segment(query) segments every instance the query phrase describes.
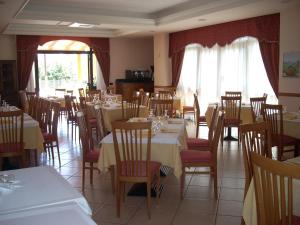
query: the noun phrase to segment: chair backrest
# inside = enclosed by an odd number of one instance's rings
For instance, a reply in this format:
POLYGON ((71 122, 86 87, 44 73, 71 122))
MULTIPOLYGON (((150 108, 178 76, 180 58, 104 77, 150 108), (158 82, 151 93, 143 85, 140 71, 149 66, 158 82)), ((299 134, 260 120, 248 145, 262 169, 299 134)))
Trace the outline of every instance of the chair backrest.
POLYGON ((29 105, 26 93, 24 90, 20 90, 19 93, 20 100, 22 109, 24 112, 28 113, 29 107, 29 105))
POLYGON ((78 110, 77 104, 76 103, 73 97, 72 97, 68 95, 63 96, 65 97, 65 106, 67 113, 67 115, 69 119, 71 118, 75 118, 76 114, 76 113, 78 110))
POLYGON ((84 112, 80 111, 78 111, 76 115, 77 117, 77 121, 79 129, 79 135, 81 142, 83 159, 84 163, 85 161, 87 153, 93 149, 92 142, 93 144, 87 124, 85 114, 84 116, 84 112))
POLYGON ((237 97, 241 97, 242 95, 243 94, 239 91, 225 91, 225 96, 237 97))
POLYGON ((254 183, 256 200, 258 225, 293 225, 293 179, 300 179, 300 166, 296 165, 288 164, 269 159, 261 156, 255 152, 251 152, 251 158, 253 167, 254 175, 254 183))
POLYGON ((277 154, 278 152, 278 160, 281 160, 281 157, 283 153, 282 138, 283 140, 283 109, 282 105, 280 105, 262 104, 262 113, 264 121, 267 123, 270 128, 272 141, 272 146, 273 146, 275 142, 278 148, 277 154))
POLYGON ((168 115, 171 119, 173 116, 173 100, 171 99, 166 99, 168 100, 162 99, 151 99, 151 109, 153 110, 153 114, 156 116, 164 116, 165 114, 166 111, 168 115))
POLYGON ((217 116, 218 110, 218 104, 215 104, 213 107, 213 112, 211 118, 211 122, 209 128, 208 136, 209 144, 213 143, 212 142, 212 139, 215 131, 216 129, 217 116))
POLYGON ((172 97, 173 96, 176 94, 176 90, 177 88, 173 86, 157 86, 155 87, 154 88, 154 93, 159 93, 159 91, 166 91, 170 93, 172 97))
POLYGON ((52 115, 51 102, 45 99, 41 98, 40 99, 40 106, 38 115, 38 121, 42 130, 46 132, 48 129, 49 122, 51 119, 52 115))
POLYGON ((53 102, 52 101, 50 109, 51 108, 50 112, 51 112, 49 119, 50 118, 48 129, 48 132, 52 134, 55 137, 57 137, 57 129, 58 121, 60 113, 60 103, 56 102, 53 102))
POLYGON ((227 96, 221 96, 221 108, 225 113, 225 120, 240 120, 241 102, 241 96, 237 97, 227 96))
POLYGON ((79 93, 79 97, 86 97, 85 94, 85 92, 83 88, 79 88, 78 91, 79 93))
POLYGON ((16 149, 21 150, 24 148, 23 137, 23 130, 24 122, 23 111, 21 110, 18 110, 14 111, 0 111, 0 142, 2 146, 1 152, 0 152, 2 156, 6 156, 8 157, 14 155, 15 152, 16 154, 16 149))
POLYGON ((240 129, 242 145, 244 162, 245 174, 245 178, 246 178, 244 195, 244 197, 247 192, 252 178, 253 176, 253 168, 251 162, 251 157, 250 153, 252 152, 256 152, 258 154, 262 155, 262 156, 271 158, 272 157, 271 148, 271 139, 270 132, 268 126, 265 122, 259 122, 261 123, 246 124, 240 125, 240 129))
POLYGON ((194 103, 196 118, 196 124, 200 123, 199 122, 200 116, 200 107, 198 97, 199 96, 195 93, 193 94, 194 98, 194 103))
POLYGON ((66 94, 72 96, 73 96, 73 92, 75 91, 72 90, 66 90, 66 94))
POLYGON ((213 159, 216 164, 217 162, 217 152, 220 138, 224 122, 224 112, 220 111, 217 117, 216 127, 214 132, 212 140, 212 144, 210 146, 210 150, 213 154, 213 159))
POLYGON ((141 105, 148 107, 149 107, 150 97, 150 93, 148 92, 142 92, 141 99, 141 105))
POLYGON ((253 122, 256 122, 257 118, 261 116, 262 116, 261 109, 262 104, 266 104, 266 97, 252 97, 254 98, 250 98, 251 111, 252 115, 253 122))
POLYGON ((87 107, 86 102, 86 98, 85 97, 81 97, 80 95, 79 100, 81 110, 86 110, 87 107))
POLYGON ((29 105, 28 114, 35 119, 37 118, 37 113, 39 101, 39 97, 35 96, 34 96, 30 98, 29 101, 29 105))
POLYGON ((97 100, 101 100, 101 90, 89 90, 88 92, 87 90, 86 96, 88 99, 88 101, 92 101, 94 98, 95 97, 99 99, 97 100))
POLYGON ((173 98, 173 92, 169 91, 158 91, 158 97, 159 99, 163 99, 168 100, 173 98))
POLYGON ((123 119, 127 119, 135 117, 139 117, 140 106, 140 102, 141 100, 140 96, 138 97, 133 97, 127 101, 122 101, 122 117, 123 119))
POLYGON ((106 136, 107 132, 104 121, 102 109, 101 109, 100 105, 95 105, 94 107, 97 124, 98 134, 99 141, 98 139, 99 142, 106 136))
POLYGON ((121 171, 123 171, 122 176, 129 177, 139 177, 143 176, 148 177, 151 175, 150 165, 151 155, 151 122, 127 122, 113 121, 112 124, 112 128, 114 147, 116 159, 117 172, 118 176, 121 176, 121 171), (142 170, 143 162, 146 162, 146 171, 142 170))

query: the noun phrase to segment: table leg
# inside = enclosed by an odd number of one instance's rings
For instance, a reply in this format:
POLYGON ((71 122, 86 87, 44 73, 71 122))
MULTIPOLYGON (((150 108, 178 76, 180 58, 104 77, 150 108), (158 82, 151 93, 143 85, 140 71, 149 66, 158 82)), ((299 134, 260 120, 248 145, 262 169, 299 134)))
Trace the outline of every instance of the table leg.
POLYGON ((228 129, 228 133, 226 137, 224 137, 224 140, 229 141, 237 141, 238 139, 233 137, 231 134, 231 127, 226 128, 228 129))

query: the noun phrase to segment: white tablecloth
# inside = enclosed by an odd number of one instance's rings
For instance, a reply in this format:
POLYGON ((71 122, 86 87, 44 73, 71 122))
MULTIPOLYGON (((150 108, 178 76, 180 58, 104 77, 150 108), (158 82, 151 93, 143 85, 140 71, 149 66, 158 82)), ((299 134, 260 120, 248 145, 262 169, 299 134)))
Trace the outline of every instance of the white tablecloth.
MULTIPOLYGON (((152 138, 151 143, 151 160, 160 162, 164 165, 168 166, 174 169, 175 176, 179 178, 181 174, 182 170, 180 154, 180 150, 186 147, 186 140, 187 134, 185 125, 184 120, 180 119, 172 119, 170 124, 165 125, 165 131, 156 133, 152 138)), ((114 150, 112 132, 102 140, 102 149, 100 152, 98 163, 98 167, 101 171, 105 171, 111 166, 115 165, 116 163, 114 150)))
POLYGON ((76 203, 66 203, 64 204, 39 208, 14 213, 10 213, 5 215, 0 215, 0 224, 11 225, 97 225, 88 215, 86 215, 76 203))
POLYGON ((76 202, 86 214, 92 215, 92 211, 85 198, 64 179, 54 168, 47 166, 43 167, 38 167, 15 170, 0 172, 0 174, 13 174, 17 183, 13 185, 13 189, 10 191, 0 186, 0 216, 9 213, 17 212, 25 210, 48 206, 70 202, 76 202))

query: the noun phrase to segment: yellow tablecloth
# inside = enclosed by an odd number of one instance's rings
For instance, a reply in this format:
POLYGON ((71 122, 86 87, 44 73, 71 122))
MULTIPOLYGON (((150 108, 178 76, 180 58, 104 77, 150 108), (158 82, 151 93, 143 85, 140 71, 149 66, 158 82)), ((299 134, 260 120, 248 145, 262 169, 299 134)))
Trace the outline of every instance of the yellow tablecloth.
MULTIPOLYGON (((152 137, 151 144, 151 160, 160 162, 164 165, 168 166, 174 169, 174 173, 177 178, 180 178, 182 168, 180 156, 180 150, 186 147, 186 140, 187 134, 185 125, 184 120, 178 119, 176 120, 182 122, 179 124, 166 124, 166 130, 170 129, 170 134, 166 131, 157 133, 152 137), (178 132, 174 132, 174 129, 178 130, 178 132)), ((101 171, 105 171, 111 166, 116 164, 115 156, 113 143, 112 134, 108 134, 102 141, 102 145, 98 162, 98 167, 101 171)))
MULTIPOLYGON (((248 104, 243 104, 241 107, 241 115, 242 124, 251 123, 253 122, 252 117, 251 110, 251 106, 248 104)), ((213 108, 214 104, 209 104, 207 110, 205 114, 205 116, 208 126, 210 126, 211 118, 213 112, 213 108)), ((219 111, 221 108, 219 104, 219 106, 219 111)))
MULTIPOLYGON (((254 184, 252 179, 244 201, 243 214, 243 218, 245 222, 246 225, 257 225, 257 212, 255 194, 254 184)), ((294 180, 293 185, 293 210, 293 214, 297 216, 300 216, 300 180, 294 180)), ((286 161, 286 163, 289 163, 296 164, 300 165, 300 157, 298 157, 286 161)))
MULTIPOLYGON (((39 126, 39 123, 26 114, 24 114, 24 118, 23 135, 24 148, 27 149, 36 149, 40 152, 42 152, 44 148, 43 147, 43 143, 44 141, 43 136, 41 132, 41 130, 39 126)), ((2 143, 2 137, 0 134, 0 143, 2 143)))

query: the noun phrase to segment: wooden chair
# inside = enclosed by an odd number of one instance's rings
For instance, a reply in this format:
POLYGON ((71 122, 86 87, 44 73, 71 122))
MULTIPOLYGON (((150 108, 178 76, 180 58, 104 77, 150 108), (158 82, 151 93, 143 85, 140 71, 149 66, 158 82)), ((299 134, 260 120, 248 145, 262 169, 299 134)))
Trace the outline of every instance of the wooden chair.
POLYGON ((83 88, 79 88, 78 91, 79 93, 79 97, 86 97, 85 92, 83 88))
POLYGON ((88 91, 87 91, 86 95, 87 101, 93 101, 95 95, 100 101, 101 99, 101 90, 90 90, 88 91))
POLYGON ((56 88, 55 91, 55 96, 63 97, 65 95, 66 91, 66 89, 62 88, 56 88))
MULTIPOLYGON (((126 183, 147 183, 147 199, 148 217, 151 218, 150 208, 151 210, 151 184, 155 177, 157 180, 157 187, 160 187, 160 169, 161 163, 155 161, 151 161, 151 122, 124 122, 116 121, 112 123, 112 128, 113 138, 116 160, 116 187, 117 215, 120 218, 120 206, 121 196, 124 195, 126 183)), ((159 195, 159 188, 156 188, 156 196, 158 201, 159 195)))
POLYGON ((202 126, 207 126, 207 124, 205 116, 201 116, 200 111, 200 107, 198 99, 198 97, 195 93, 194 96, 194 103, 196 111, 195 114, 196 112, 196 138, 198 138, 199 134, 199 127, 202 126))
MULTIPOLYGON (((239 127, 241 123, 240 115, 241 109, 241 96, 237 97, 227 96, 221 96, 221 108, 225 113, 224 124, 223 129, 221 135, 222 140, 223 140, 224 134, 224 128, 226 127, 231 129, 232 127, 236 127, 238 130, 238 144, 240 140, 240 134, 239 127)), ((223 141, 222 141, 222 145, 223 145, 223 141)))
POLYGON ((17 157, 21 159, 20 162, 21 167, 25 167, 25 158, 23 138, 23 131, 24 121, 23 112, 22 110, 19 110, 15 111, 0 111, 0 141, 1 139, 0 146, 0 171, 2 168, 2 159, 6 157, 17 157))
MULTIPOLYGON (((184 150, 180 152, 181 159, 182 163, 182 172, 180 186, 180 191, 181 199, 183 199, 183 195, 185 183, 185 174, 190 172, 185 172, 187 171, 184 169, 191 167, 209 167, 210 169, 209 173, 213 176, 214 180, 214 190, 215 198, 217 198, 218 194, 217 185, 217 181, 218 177, 217 172, 217 153, 220 136, 222 129, 224 119, 224 115, 221 111, 218 116, 216 130, 213 136, 212 143, 207 151, 189 150, 184 150)), ((196 172, 191 172, 192 173, 198 173, 196 172)))
POLYGON ((211 118, 211 123, 209 127, 208 138, 209 139, 197 138, 187 138, 187 141, 186 139, 188 149, 197 150, 208 150, 210 145, 212 142, 213 134, 215 131, 217 118, 218 106, 216 103, 213 107, 213 112, 211 118))
POLYGON ((72 90, 66 90, 66 94, 72 96, 73 96, 73 92, 75 91, 72 90))
POLYGON ((80 108, 83 112, 84 109, 85 111, 87 107, 86 102, 86 97, 79 97, 79 104, 80 108))
POLYGON ((266 158, 261 156, 255 152, 251 152, 251 157, 254 174, 254 182, 257 211, 257 221, 259 225, 293 225, 300 224, 300 216, 293 216, 293 198, 296 198, 293 194, 293 185, 294 179, 300 180, 300 165, 295 165, 287 164, 266 158))
POLYGON ((50 106, 49 104, 49 113, 50 113, 47 120, 48 120, 47 129, 44 133, 43 131, 44 144, 44 148, 46 152, 48 152, 49 158, 51 154, 52 156, 52 160, 54 163, 54 147, 56 147, 57 151, 58 161, 59 159, 59 165, 61 165, 60 153, 59 148, 59 143, 58 139, 57 130, 58 121, 60 113, 60 104, 57 102, 52 102, 50 106))
POLYGON ((240 125, 241 138, 243 154, 245 172, 245 176, 246 180, 245 181, 244 198, 246 194, 252 178, 253 176, 253 168, 251 162, 251 152, 256 152, 256 153, 265 157, 272 158, 271 149, 271 138, 270 131, 267 124, 264 122, 259 122, 261 123, 246 124, 240 125))
POLYGON ((257 118, 262 116, 261 110, 261 106, 262 104, 266 104, 266 97, 252 97, 254 98, 250 98, 251 111, 252 115, 253 122, 254 124, 257 120, 257 118))
POLYGON ((169 91, 158 91, 158 98, 161 99, 167 100, 172 99, 173 99, 173 92, 169 91))
POLYGON ((71 132, 72 138, 75 137, 76 140, 76 128, 77 124, 76 113, 78 110, 77 104, 76 104, 74 99, 67 95, 65 95, 65 105, 67 113, 67 130, 69 133, 69 125, 71 125, 71 132))
POLYGON ((234 97, 241 97, 242 95, 243 94, 239 91, 225 91, 225 96, 234 97))
POLYGON ((101 105, 95 105, 94 107, 96 118, 98 133, 98 143, 100 143, 100 142, 107 134, 108 133, 104 123, 104 120, 102 110, 100 106, 101 105))
POLYGON ((90 172, 90 184, 93 184, 93 170, 99 170, 96 165, 95 167, 93 163, 97 164, 99 157, 100 153, 100 149, 96 149, 92 144, 93 143, 92 138, 88 129, 85 117, 83 112, 78 110, 77 115, 77 119, 79 127, 79 134, 81 142, 82 152, 83 157, 82 162, 82 192, 84 192, 85 182, 85 171, 87 168, 90 172), (89 163, 89 166, 85 165, 89 163))
POLYGON ((277 146, 277 159, 281 161, 284 160, 283 155, 285 152, 289 152, 294 151, 294 155, 297 156, 297 155, 299 140, 290 136, 284 134, 283 125, 283 110, 282 105, 281 105, 262 104, 262 112, 264 121, 269 125, 271 132, 271 143, 272 147, 277 146), (284 148, 288 146, 292 146, 294 148, 286 149, 284 148))
POLYGON ((166 112, 169 117, 172 118, 174 117, 173 110, 173 100, 171 99, 166 100, 164 99, 151 99, 150 105, 151 103, 151 109, 152 109, 155 116, 164 116, 166 112))
POLYGON ((130 100, 126 101, 122 101, 122 119, 125 120, 135 117, 139 117, 140 106, 140 102, 141 100, 140 96, 138 97, 132 97, 130 100))
POLYGON ((150 93, 148 92, 142 92, 141 99, 141 105, 147 107, 149 107, 150 99, 150 93))
POLYGON ((28 113, 29 109, 29 104, 26 93, 24 90, 20 90, 19 93, 20 101, 22 110, 26 113, 28 113))

